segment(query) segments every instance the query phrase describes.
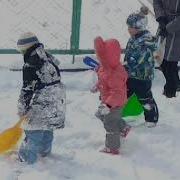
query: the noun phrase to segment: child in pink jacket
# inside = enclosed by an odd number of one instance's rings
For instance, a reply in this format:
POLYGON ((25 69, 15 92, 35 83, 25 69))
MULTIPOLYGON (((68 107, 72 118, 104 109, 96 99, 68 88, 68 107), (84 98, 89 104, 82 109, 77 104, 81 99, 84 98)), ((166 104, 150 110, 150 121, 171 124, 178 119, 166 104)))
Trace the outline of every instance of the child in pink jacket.
POLYGON ((100 92, 101 103, 95 116, 102 120, 104 127, 106 131, 106 135, 105 148, 101 152, 109 153, 114 154, 119 154, 120 142, 120 135, 126 137, 130 129, 130 126, 126 124, 126 122, 122 119, 121 115, 122 107, 126 103, 127 99, 127 90, 126 86, 127 76, 128 76, 124 68, 120 62, 121 49, 120 45, 118 41, 114 39, 104 41, 101 37, 97 37, 94 41, 95 51, 100 64, 98 71, 97 69, 98 81, 96 87, 100 92))

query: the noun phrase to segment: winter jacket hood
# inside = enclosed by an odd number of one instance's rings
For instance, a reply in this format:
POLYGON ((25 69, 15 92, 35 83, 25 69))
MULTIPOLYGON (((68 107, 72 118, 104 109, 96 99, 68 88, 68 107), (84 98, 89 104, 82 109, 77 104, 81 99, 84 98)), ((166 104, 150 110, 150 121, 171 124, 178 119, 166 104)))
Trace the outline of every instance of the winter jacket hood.
POLYGON ((118 67, 116 66, 121 64, 120 63, 121 49, 119 42, 115 39, 112 39, 104 41, 101 37, 97 37, 94 41, 95 50, 97 55, 98 59, 104 68, 110 68, 112 69, 118 67))
POLYGON ((124 68, 120 62, 120 58, 121 50, 118 40, 112 39, 104 41, 101 37, 97 37, 94 42, 97 58, 98 58, 100 62, 100 66, 97 73, 98 75, 98 79, 97 88, 99 89, 100 93, 101 101, 106 104, 113 108, 117 107, 121 107, 126 103, 127 99, 127 91, 126 87, 127 73, 124 68))
POLYGON ((36 54, 36 49, 39 48, 45 49, 44 48, 43 44, 39 43, 32 46, 32 47, 28 49, 24 55, 24 63, 27 63, 31 65, 35 65, 39 66, 37 65, 42 66, 43 64, 43 59, 40 59, 37 53, 36 54))

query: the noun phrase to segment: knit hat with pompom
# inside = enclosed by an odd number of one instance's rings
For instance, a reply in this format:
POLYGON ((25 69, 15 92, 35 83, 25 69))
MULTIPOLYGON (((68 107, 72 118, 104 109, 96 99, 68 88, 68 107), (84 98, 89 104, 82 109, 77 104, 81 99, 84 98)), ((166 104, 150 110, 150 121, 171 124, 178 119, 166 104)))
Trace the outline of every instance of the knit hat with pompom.
POLYGON ((127 27, 138 29, 136 30, 142 31, 146 30, 147 26, 147 17, 149 10, 146 6, 142 6, 140 9, 140 11, 138 12, 133 13, 128 16, 126 23, 129 26, 127 27))
POLYGON ((23 33, 22 36, 21 34, 17 42, 17 46, 19 51, 24 54, 26 51, 34 45, 38 43, 39 43, 39 41, 37 37, 34 33, 30 32, 25 32, 27 33, 23 33))

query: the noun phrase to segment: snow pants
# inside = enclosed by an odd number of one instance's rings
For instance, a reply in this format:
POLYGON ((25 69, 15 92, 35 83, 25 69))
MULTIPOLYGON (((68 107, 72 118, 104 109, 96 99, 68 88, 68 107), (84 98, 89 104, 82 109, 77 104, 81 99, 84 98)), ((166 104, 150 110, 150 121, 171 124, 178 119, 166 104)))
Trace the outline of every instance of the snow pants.
POLYGON ((127 82, 127 90, 128 88, 127 94, 129 98, 134 92, 138 98, 138 99, 142 105, 144 109, 144 114, 146 123, 147 122, 152 122, 157 123, 159 118, 159 114, 157 105, 153 97, 151 90, 152 84, 151 80, 140 80, 132 78, 129 78, 127 82))
POLYGON ((21 161, 26 162, 29 164, 32 164, 36 162, 38 157, 39 156, 44 157, 51 153, 53 137, 53 131, 47 130, 27 130, 29 131, 25 131, 25 135, 26 135, 25 139, 20 148, 19 153, 19 157, 21 161))
POLYGON ((110 113, 106 115, 102 115, 97 112, 96 115, 96 117, 100 119, 103 122, 105 130, 106 130, 106 135, 105 146, 111 149, 119 149, 120 147, 120 132, 122 132, 127 125, 125 121, 122 119, 121 114, 122 109, 120 108, 114 108, 116 109, 112 109, 110 113))

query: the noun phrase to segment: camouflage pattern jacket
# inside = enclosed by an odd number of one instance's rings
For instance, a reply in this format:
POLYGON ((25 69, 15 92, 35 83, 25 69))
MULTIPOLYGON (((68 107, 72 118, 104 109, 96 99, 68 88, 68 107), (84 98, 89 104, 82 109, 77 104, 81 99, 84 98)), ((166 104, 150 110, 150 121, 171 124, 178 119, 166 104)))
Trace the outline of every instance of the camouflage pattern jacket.
POLYGON ((130 38, 127 44, 125 52, 125 56, 124 60, 126 65, 125 66, 129 76, 129 78, 133 78, 141 80, 152 80, 154 76, 154 65, 155 63, 153 53, 157 50, 156 45, 155 39, 153 37, 150 32, 146 30, 139 33, 135 36, 130 38))

